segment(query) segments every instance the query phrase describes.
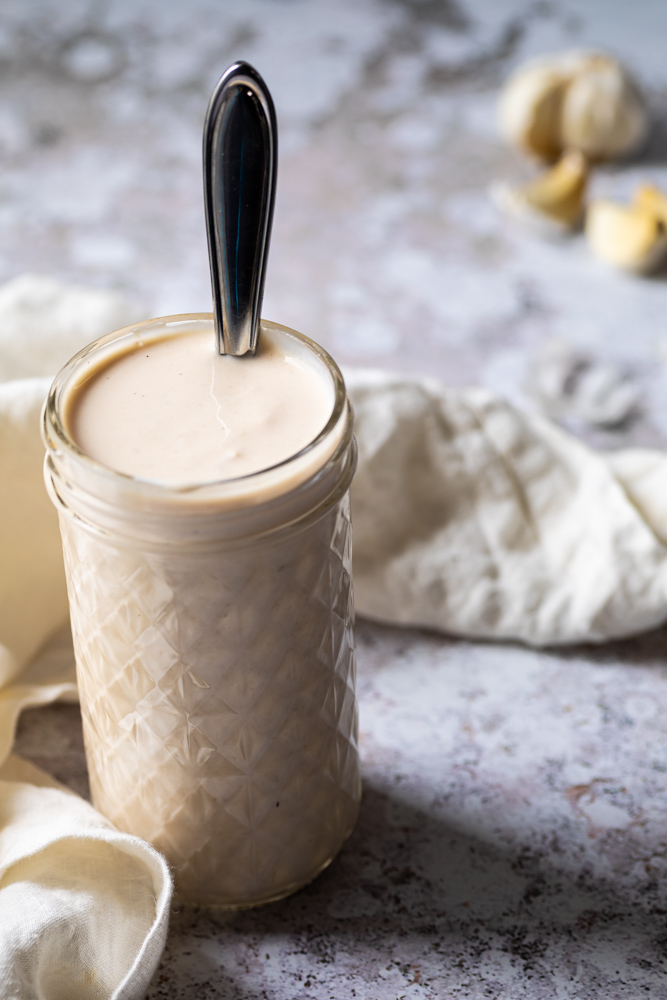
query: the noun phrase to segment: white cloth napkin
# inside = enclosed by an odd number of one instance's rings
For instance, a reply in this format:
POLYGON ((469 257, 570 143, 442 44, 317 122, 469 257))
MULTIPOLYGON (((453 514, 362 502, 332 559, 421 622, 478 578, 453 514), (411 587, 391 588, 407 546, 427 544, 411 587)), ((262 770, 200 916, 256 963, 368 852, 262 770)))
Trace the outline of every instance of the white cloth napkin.
MULTIPOLYGON (((452 390, 434 382, 375 372, 351 371, 345 373, 355 409, 360 461, 353 488, 355 586, 359 613, 382 621, 423 625, 460 635, 521 640, 535 644, 599 641, 648 629, 667 619, 667 457, 655 452, 596 453, 546 421, 527 416, 483 390, 452 390)), ((22 277, 0 289, 0 998, 16 1000, 132 999, 142 997, 158 961, 166 932, 171 884, 166 864, 147 844, 117 832, 87 804, 30 765, 10 756, 16 720, 21 708, 76 695, 70 648, 63 639, 67 607, 56 515, 43 488, 39 413, 53 373, 80 347, 101 334, 142 317, 110 293, 62 287, 46 278, 22 277)))
POLYGON ((71 646, 66 633, 67 605, 57 521, 44 489, 42 473, 43 449, 39 436, 39 415, 51 378, 25 376, 54 372, 88 340, 137 319, 137 312, 114 294, 67 288, 49 280, 23 277, 0 289, 0 379, 0 442, 0 998, 13 1000, 141 1000, 165 945, 172 882, 165 860, 142 840, 119 833, 87 803, 30 764, 10 755, 17 718, 22 708, 76 696, 71 646))
POLYGON ((381 372, 347 371, 346 379, 354 407, 360 461, 352 492, 355 599, 359 613, 383 621, 423 625, 453 634, 491 639, 516 639, 535 645, 598 642, 647 630, 667 619, 667 456, 655 451, 635 450, 599 454, 546 420, 522 412, 483 389, 454 390, 428 380, 418 380, 381 372))

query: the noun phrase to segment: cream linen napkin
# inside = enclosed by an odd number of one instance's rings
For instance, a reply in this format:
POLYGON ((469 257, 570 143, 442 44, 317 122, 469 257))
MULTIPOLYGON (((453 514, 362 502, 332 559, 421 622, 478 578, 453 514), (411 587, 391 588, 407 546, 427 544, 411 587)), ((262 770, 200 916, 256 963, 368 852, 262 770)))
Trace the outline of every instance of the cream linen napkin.
MULTIPOLYGON (((662 499, 667 495, 667 458, 651 451, 599 455, 544 420, 529 417, 483 390, 452 390, 433 382, 374 372, 348 371, 346 375, 355 408, 360 461, 353 487, 357 611, 382 621, 423 625, 460 635, 521 640, 535 644, 599 641, 648 629, 667 619, 667 520, 662 499)), ((0 467, 0 762, 6 761, 0 775, 0 992, 11 1000, 141 997, 156 965, 166 930, 170 883, 164 861, 144 843, 117 833, 91 807, 9 753, 20 708, 75 694, 70 650, 61 643, 67 608, 56 516, 43 488, 39 412, 51 378, 72 353, 97 336, 141 317, 108 293, 65 288, 47 279, 23 277, 0 289, 0 467)))
POLYGON ((140 1000, 144 995, 165 943, 172 882, 165 860, 142 840, 119 833, 89 805, 30 764, 9 755, 20 709, 63 698, 76 699, 71 644, 66 633, 67 605, 57 520, 45 492, 42 475, 43 449, 39 436, 39 414, 52 378, 25 376, 54 373, 70 355, 91 339, 138 318, 118 296, 61 286, 49 280, 23 277, 0 289, 0 381, 0 418, 0 997, 4 1000, 140 1000))
POLYGON ((359 613, 383 621, 422 625, 458 635, 494 639, 516 639, 536 645, 608 640, 654 628, 667 618, 667 455, 642 449, 599 454, 546 420, 522 412, 483 389, 453 390, 434 382, 378 372, 347 371, 346 380, 354 405, 360 464, 353 486, 354 564, 355 598, 359 613))

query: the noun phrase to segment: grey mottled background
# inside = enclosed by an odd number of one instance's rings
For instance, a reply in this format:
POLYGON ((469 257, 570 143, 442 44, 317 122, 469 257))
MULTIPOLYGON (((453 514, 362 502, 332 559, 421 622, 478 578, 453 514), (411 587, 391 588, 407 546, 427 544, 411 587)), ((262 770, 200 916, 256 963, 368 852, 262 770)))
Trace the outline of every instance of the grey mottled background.
MULTIPOLYGON (((635 385, 642 402, 636 417, 614 431, 574 428, 601 446, 667 441, 667 285, 662 277, 644 281, 613 273, 591 257, 581 236, 558 244, 537 241, 499 218, 486 193, 492 180, 531 172, 498 140, 494 116, 498 85, 525 56, 572 46, 604 46, 622 57, 638 73, 655 113, 652 140, 640 159, 598 172, 593 190, 625 196, 640 177, 667 184, 666 88, 667 5, 659 1, 414 0, 114 0, 110 3, 0 0, 0 281, 30 269, 87 284, 120 288, 155 313, 208 308, 209 290, 201 193, 200 138, 207 97, 220 71, 235 58, 247 58, 262 72, 274 94, 281 128, 279 191, 264 314, 319 339, 339 360, 439 374, 450 383, 481 383, 533 409, 530 367, 545 345, 558 337, 593 359, 609 361, 635 385)), ((665 950, 667 946, 667 774, 665 633, 603 648, 555 653, 469 643, 361 623, 359 657, 365 796, 359 827, 338 860, 312 887, 275 906, 234 916, 179 910, 149 998, 230 1000, 500 998, 510 1000, 667 997, 665 950)), ((19 732, 19 749, 80 790, 85 782, 76 708, 58 707, 26 713, 19 732)))

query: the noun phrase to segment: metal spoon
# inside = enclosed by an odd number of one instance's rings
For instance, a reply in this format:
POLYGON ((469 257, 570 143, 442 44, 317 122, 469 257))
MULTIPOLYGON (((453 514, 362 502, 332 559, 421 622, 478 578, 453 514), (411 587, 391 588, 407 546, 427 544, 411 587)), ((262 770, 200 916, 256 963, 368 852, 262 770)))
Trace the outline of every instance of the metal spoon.
POLYGON ((255 352, 258 342, 261 308, 275 196, 277 159, 277 123, 272 97, 258 72, 246 62, 236 62, 223 73, 211 96, 206 115, 203 141, 204 193, 216 334, 219 353, 237 355, 255 352))

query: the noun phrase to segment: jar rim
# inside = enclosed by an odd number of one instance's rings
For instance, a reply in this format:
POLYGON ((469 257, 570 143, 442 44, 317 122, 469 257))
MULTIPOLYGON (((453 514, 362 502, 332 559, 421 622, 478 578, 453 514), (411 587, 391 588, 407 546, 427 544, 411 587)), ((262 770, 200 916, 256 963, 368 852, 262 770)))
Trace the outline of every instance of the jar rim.
MULTIPOLYGON (((72 386, 72 381, 82 362, 116 343, 128 342, 151 330, 163 329, 169 335, 169 329, 199 323, 212 325, 213 317, 210 312, 177 314, 157 317, 124 327, 97 339, 75 354, 61 369, 51 385, 42 413, 42 435, 48 454, 66 456, 100 481, 140 492, 147 499, 157 500, 178 497, 210 499, 230 493, 251 491, 272 476, 299 464, 324 443, 340 424, 349 409, 346 387, 339 367, 326 350, 308 337, 289 327, 263 319, 260 325, 268 331, 275 330, 293 339, 311 351, 323 365, 331 379, 334 392, 333 410, 324 427, 309 443, 297 452, 275 464, 241 476, 183 484, 171 484, 122 472, 98 461, 81 449, 68 431, 62 415, 66 393, 72 386)), ((349 443, 352 433, 352 422, 348 418, 340 439, 328 458, 340 453, 349 443)), ((177 336, 178 332, 175 328, 172 335, 177 336)))

